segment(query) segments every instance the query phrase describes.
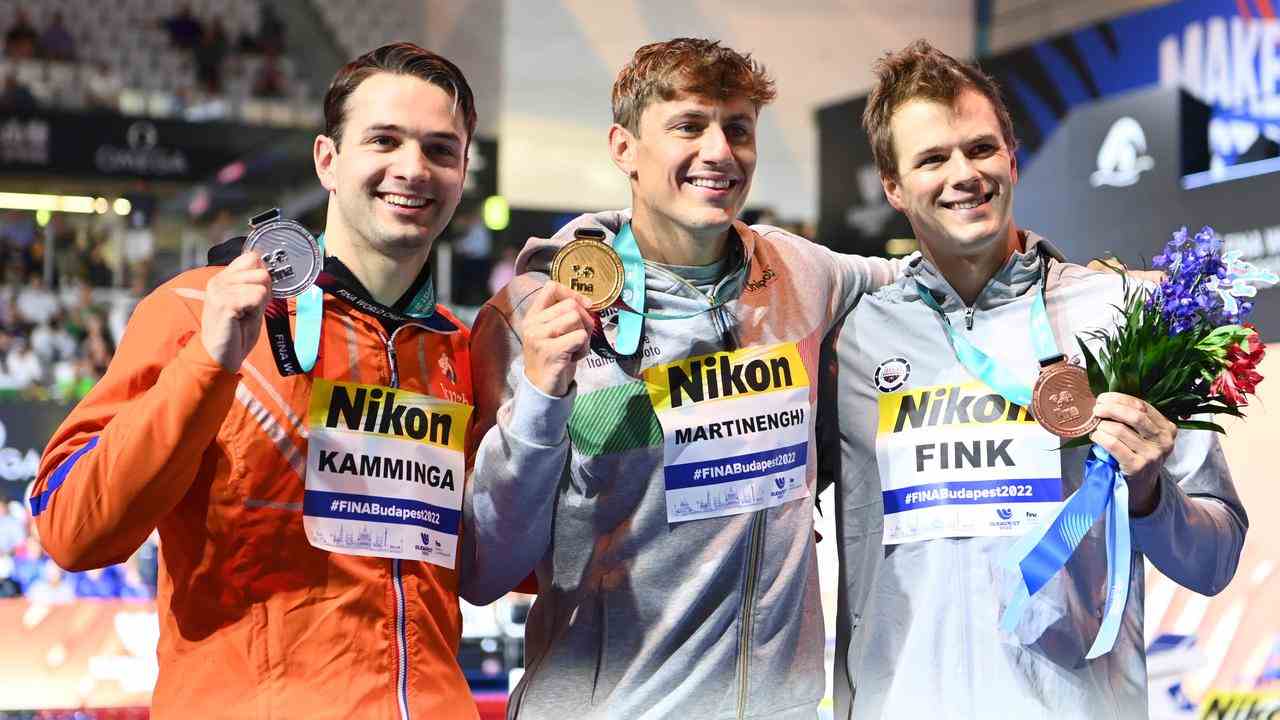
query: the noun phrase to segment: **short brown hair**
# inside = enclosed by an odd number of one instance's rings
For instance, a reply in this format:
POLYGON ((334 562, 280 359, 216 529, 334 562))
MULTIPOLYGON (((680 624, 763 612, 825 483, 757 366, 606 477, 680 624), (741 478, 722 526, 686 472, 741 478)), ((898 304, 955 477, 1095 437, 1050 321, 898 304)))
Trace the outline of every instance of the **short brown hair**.
POLYGON ((338 71, 332 80, 324 98, 324 134, 340 145, 347 113, 346 100, 364 80, 380 72, 408 75, 421 79, 446 91, 455 101, 455 112, 462 111, 469 144, 477 123, 477 115, 473 94, 461 70, 452 62, 440 55, 410 43, 400 42, 381 46, 353 60, 338 71))
POLYGON ((711 40, 698 38, 678 38, 639 47, 631 60, 619 73, 612 90, 613 121, 638 135, 640 118, 645 108, 653 102, 672 100, 681 92, 722 100, 743 96, 753 103, 757 110, 773 101, 776 96, 775 84, 763 65, 751 58, 750 54, 740 53, 711 40))
POLYGON ((888 53, 874 64, 873 69, 878 81, 870 95, 862 119, 863 126, 869 137, 879 172, 885 177, 898 178, 898 170, 890 124, 894 111, 911 100, 923 99, 952 105, 965 90, 976 90, 990 101, 999 121, 1003 138, 1011 153, 1017 149, 1017 141, 1008 110, 1002 99, 999 87, 994 79, 975 66, 960 61, 938 50, 921 38, 898 52, 888 53))

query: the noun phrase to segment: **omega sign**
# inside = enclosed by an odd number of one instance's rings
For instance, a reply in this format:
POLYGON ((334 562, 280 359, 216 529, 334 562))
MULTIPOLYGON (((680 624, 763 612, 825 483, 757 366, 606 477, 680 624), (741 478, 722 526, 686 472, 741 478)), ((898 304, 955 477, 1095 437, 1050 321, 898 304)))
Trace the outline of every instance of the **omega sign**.
POLYGON ((112 174, 121 173, 162 177, 186 175, 190 169, 186 155, 179 149, 162 147, 159 143, 159 134, 155 125, 147 120, 131 123, 126 132, 126 147, 109 144, 99 146, 95 153, 95 163, 100 172, 112 174))

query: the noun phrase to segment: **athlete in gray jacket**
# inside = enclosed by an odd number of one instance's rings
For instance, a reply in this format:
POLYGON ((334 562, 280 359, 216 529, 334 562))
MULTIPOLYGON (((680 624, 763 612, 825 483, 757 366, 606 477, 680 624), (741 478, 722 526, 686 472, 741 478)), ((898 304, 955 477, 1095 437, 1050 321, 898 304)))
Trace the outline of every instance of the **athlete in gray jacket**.
POLYGON ((630 178, 634 210, 581 216, 550 240, 532 239, 517 259, 518 277, 481 310, 473 330, 473 380, 477 397, 474 468, 465 499, 463 595, 477 602, 499 597, 536 568, 539 592, 526 624, 526 671, 508 706, 512 718, 813 718, 824 689, 824 638, 813 538, 813 416, 819 347, 833 324, 862 293, 891 281, 899 264, 840 255, 776 228, 749 227, 737 220, 754 173, 756 114, 773 96, 772 82, 750 58, 708 41, 683 39, 642 47, 617 79, 610 143, 615 162, 630 178), (618 246, 630 233, 643 256, 645 318, 642 344, 633 354, 614 353, 621 321, 616 311, 602 313, 603 336, 590 340, 594 323, 577 296, 547 277, 556 250, 583 228, 601 231, 602 242, 618 246))
POLYGON ((1235 571, 1248 522, 1214 434, 1182 432, 1139 398, 1109 393, 1100 396, 1094 414, 1102 420, 1090 438, 1116 458, 1127 476, 1133 547, 1129 594, 1115 648, 1094 660, 1084 659, 1099 629, 1107 592, 1106 542, 1103 522, 1095 523, 1063 570, 1033 597, 1014 633, 1001 633, 1000 619, 1020 578, 1003 568, 1006 550, 1080 485, 1086 448, 1065 451, 1025 413, 980 381, 956 359, 948 334, 968 340, 995 360, 1002 372, 1030 386, 1040 366, 1032 347, 1032 299, 1043 291, 1051 334, 1062 354, 1077 355, 1076 338, 1089 330, 1115 327, 1122 289, 1119 277, 1062 263, 1046 241, 1015 226, 1011 208, 1017 173, 1012 126, 993 81, 920 42, 883 59, 865 117, 889 202, 908 217, 924 251, 899 280, 861 300, 834 333, 825 355, 819 444, 824 473, 838 482, 841 577, 837 630, 836 701, 838 718, 1146 718, 1147 689, 1142 621, 1144 559, 1182 585, 1209 595, 1223 590, 1235 571))

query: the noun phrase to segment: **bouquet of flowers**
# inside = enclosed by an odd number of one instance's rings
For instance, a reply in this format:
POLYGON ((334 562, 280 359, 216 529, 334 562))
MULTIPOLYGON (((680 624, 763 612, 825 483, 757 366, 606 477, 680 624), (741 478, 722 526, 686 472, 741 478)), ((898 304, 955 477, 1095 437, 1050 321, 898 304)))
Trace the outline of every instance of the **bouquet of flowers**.
MULTIPOLYGON (((1102 343, 1097 355, 1079 338, 1090 390, 1096 395, 1108 390, 1142 398, 1181 428, 1224 431, 1219 425, 1193 416, 1218 413, 1241 417, 1247 394, 1254 393, 1262 378, 1256 369, 1265 352, 1256 330, 1245 322, 1259 284, 1276 283, 1277 274, 1263 271, 1241 260, 1238 252, 1223 253, 1223 243, 1207 226, 1191 238, 1183 227, 1152 263, 1167 274, 1157 287, 1125 285, 1121 325, 1113 331, 1098 330, 1085 336, 1102 343)), ((1001 620, 1001 628, 1012 633, 1030 600, 1063 566, 1096 521, 1105 517, 1108 576, 1106 602, 1098 633, 1085 657, 1092 659, 1110 651, 1119 633, 1129 585, 1131 544, 1126 481, 1117 461, 1096 444, 1085 461, 1082 485, 1065 500, 1043 526, 1024 535, 1008 551, 1004 563, 1022 579, 1001 620)), ((1065 443, 1064 447, 1087 445, 1090 441, 1087 434, 1065 443)))
MULTIPOLYGON (((1252 310, 1258 284, 1276 283, 1278 277, 1241 260, 1239 251, 1223 253, 1222 240, 1208 226, 1192 236, 1182 227, 1152 263, 1167 276, 1156 288, 1126 285, 1122 324, 1115 332, 1097 331, 1089 335, 1103 344, 1097 356, 1080 340, 1091 389, 1095 395, 1111 390, 1144 399, 1180 428, 1223 431, 1222 427, 1208 420, 1194 420, 1192 416, 1219 413, 1241 417, 1247 394, 1253 394, 1262 378, 1256 369, 1266 350, 1253 326, 1243 321, 1252 310)), ((1074 440, 1069 445, 1088 444, 1087 437, 1074 440)))

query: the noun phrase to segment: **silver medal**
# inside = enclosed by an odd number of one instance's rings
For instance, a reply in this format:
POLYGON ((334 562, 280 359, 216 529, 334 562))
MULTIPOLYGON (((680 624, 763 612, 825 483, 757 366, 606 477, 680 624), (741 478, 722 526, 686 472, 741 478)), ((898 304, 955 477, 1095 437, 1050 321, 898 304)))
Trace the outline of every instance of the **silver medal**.
POLYGON ((323 260, 321 249, 314 237, 300 223, 280 218, 278 208, 253 218, 250 222, 252 229, 245 242, 244 249, 256 252, 260 255, 271 277, 272 295, 278 298, 296 297, 314 284, 322 268, 323 260))

